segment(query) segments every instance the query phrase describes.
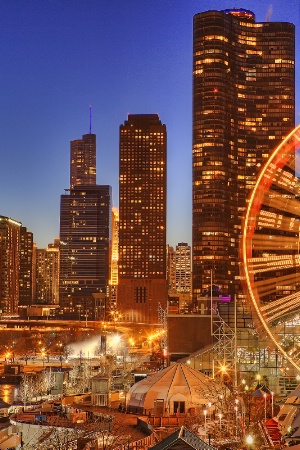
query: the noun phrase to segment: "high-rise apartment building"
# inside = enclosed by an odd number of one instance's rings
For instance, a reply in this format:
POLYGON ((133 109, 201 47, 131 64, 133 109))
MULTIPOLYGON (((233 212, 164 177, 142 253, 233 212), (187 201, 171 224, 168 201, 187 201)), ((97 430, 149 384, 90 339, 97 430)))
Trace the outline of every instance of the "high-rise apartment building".
POLYGON ((19 289, 20 259, 20 236, 22 224, 10 218, 4 216, 0 216, 0 312, 4 314, 18 314, 19 289))
POLYGON ((173 246, 167 245, 167 282, 168 292, 169 294, 178 292, 176 290, 176 254, 175 250, 173 246))
POLYGON ((28 231, 26 227, 20 227, 20 262, 19 285, 19 296, 18 307, 26 307, 32 304, 33 296, 33 258, 34 252, 33 233, 28 231))
POLYGON ((268 158, 270 153, 294 127, 294 113, 295 93, 294 89, 295 33, 293 24, 274 22, 256 23, 254 13, 241 9, 221 11, 209 11, 195 15, 194 19, 193 76, 193 292, 195 301, 211 285, 211 273, 213 284, 219 287, 221 293, 234 295, 239 292, 239 260, 238 255, 239 241, 248 192, 254 185, 258 172, 268 158))
POLYGON ((120 135, 119 226, 119 279, 117 308, 123 313, 123 320, 133 322, 158 323, 158 312, 159 304, 165 308, 167 303, 166 262, 166 169, 167 156, 166 126, 162 124, 157 114, 143 114, 139 115, 128 115, 128 119, 120 127, 120 135))
POLYGON ((186 243, 179 243, 176 247, 175 260, 176 267, 175 271, 176 277, 176 293, 186 293, 191 294, 191 247, 186 243))
POLYGON ((115 310, 117 302, 118 273, 119 246, 119 214, 117 208, 112 208, 112 231, 111 254, 111 265, 110 270, 109 293, 109 308, 115 310))
POLYGON ((60 248, 59 239, 55 239, 53 244, 49 244, 48 248, 40 249, 36 249, 35 258, 36 263, 35 274, 35 303, 39 305, 58 305, 59 301, 59 278, 60 248))
POLYGON ((111 218, 111 187, 106 185, 96 185, 96 135, 84 135, 83 139, 71 142, 71 173, 70 180, 71 188, 66 190, 65 194, 61 196, 60 223, 60 277, 59 302, 63 314, 78 317, 82 314, 92 318, 98 317, 97 310, 100 300, 102 310, 109 281, 110 270, 111 218))

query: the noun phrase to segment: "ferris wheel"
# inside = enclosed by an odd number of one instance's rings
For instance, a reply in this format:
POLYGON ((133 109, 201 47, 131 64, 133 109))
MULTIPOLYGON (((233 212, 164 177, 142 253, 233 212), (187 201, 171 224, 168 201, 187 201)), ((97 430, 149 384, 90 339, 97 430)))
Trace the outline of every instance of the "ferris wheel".
POLYGON ((295 175, 300 168, 300 125, 294 129, 272 153, 259 175, 255 186, 250 196, 246 212, 241 245, 242 265, 243 269, 242 277, 245 283, 246 290, 254 308, 255 316, 259 326, 265 330, 274 344, 282 354, 296 369, 300 372, 300 339, 292 342, 284 342, 282 330, 287 327, 299 337, 300 331, 300 179, 295 175))

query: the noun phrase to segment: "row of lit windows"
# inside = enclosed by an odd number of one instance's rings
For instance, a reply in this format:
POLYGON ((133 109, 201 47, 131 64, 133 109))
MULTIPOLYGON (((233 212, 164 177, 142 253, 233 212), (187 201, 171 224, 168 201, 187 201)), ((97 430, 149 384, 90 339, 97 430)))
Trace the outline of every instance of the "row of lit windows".
MULTIPOLYGON (((145 135, 145 130, 141 129, 133 129, 133 127, 129 128, 130 129, 121 127, 121 133, 124 134, 122 133, 128 134, 132 134, 133 132, 138 133, 141 135, 145 135)), ((163 132, 157 132, 149 131, 147 135, 152 136, 157 136, 161 137, 165 135, 164 134, 163 132)))
POLYGON ((215 58, 207 58, 202 60, 198 60, 195 62, 196 66, 198 66, 204 64, 221 63, 228 65, 229 64, 227 60, 215 58))
POLYGON ((224 36, 218 35, 205 35, 207 36, 203 36, 203 40, 218 40, 226 42, 228 42, 228 38, 224 36))

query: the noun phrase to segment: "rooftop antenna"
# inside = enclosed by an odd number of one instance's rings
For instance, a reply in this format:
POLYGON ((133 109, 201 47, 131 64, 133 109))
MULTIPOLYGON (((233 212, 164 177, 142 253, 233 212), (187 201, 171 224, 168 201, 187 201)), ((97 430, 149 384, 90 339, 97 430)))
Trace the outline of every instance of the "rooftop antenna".
POLYGON ((91 135, 92 131, 92 105, 90 105, 90 125, 89 132, 91 135))

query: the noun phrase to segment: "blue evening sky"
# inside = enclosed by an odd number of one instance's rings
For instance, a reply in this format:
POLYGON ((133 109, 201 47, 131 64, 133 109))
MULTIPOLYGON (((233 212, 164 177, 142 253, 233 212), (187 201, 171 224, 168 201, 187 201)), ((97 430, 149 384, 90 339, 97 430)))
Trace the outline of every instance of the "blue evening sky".
MULTIPOLYGON (((59 218, 60 196, 69 185, 69 142, 89 132, 89 104, 93 107, 93 131, 97 136, 97 183, 113 185, 114 206, 118 206, 118 167, 119 125, 124 122, 128 113, 158 113, 168 132, 168 243, 175 245, 179 242, 191 242, 191 181, 192 53, 192 22, 194 14, 205 10, 241 7, 254 11, 257 21, 269 20, 294 22, 297 27, 297 51, 299 67, 299 0, 245 0, 240 3, 224 0, 0 0, 0 150, 1 154, 0 199, 0 214, 18 220, 32 232, 38 247, 44 247, 59 235, 59 218)), ((300 122, 299 107, 296 116, 296 124, 300 122)), ((295 86, 299 88, 299 69, 295 86)))

